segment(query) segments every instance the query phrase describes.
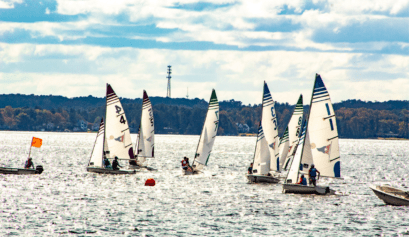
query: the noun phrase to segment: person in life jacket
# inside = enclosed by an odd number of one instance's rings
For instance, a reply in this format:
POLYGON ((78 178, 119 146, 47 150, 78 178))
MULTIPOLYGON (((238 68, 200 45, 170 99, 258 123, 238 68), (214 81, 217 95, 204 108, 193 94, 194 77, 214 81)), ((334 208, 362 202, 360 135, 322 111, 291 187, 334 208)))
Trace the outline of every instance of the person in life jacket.
POLYGON ((106 157, 105 157, 103 162, 105 167, 106 168, 107 168, 111 169, 112 167, 108 158, 106 157))
POLYGON ((187 170, 188 168, 188 164, 187 157, 183 157, 185 158, 181 161, 182 167, 183 170, 187 170))
POLYGON ((302 174, 298 183, 296 184, 307 185, 307 181, 305 177, 304 178, 304 174, 302 174))
POLYGON ((29 158, 28 159, 25 163, 24 169, 25 168, 26 169, 30 169, 31 166, 34 170, 34 167, 35 169, 34 164, 31 157, 29 158))
POLYGON ((253 172, 253 163, 251 163, 249 168, 248 169, 248 174, 252 174, 253 172))
POLYGON ((123 167, 119 165, 118 158, 116 155, 115 158, 112 164, 112 169, 115 170, 119 170, 118 166, 119 167, 121 168, 123 167))
POLYGON ((310 169, 309 170, 309 180, 310 186, 312 183, 315 187, 316 186, 317 174, 318 172, 318 180, 320 176, 320 172, 315 168, 314 164, 312 164, 310 169))

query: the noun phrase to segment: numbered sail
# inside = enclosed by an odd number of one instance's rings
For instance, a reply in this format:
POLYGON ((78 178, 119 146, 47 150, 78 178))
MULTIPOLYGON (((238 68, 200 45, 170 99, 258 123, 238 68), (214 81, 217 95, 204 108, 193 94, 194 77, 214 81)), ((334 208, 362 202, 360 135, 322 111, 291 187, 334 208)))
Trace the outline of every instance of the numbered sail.
POLYGON ((291 118, 288 124, 289 134, 289 147, 288 152, 286 157, 280 160, 282 165, 283 169, 287 170, 290 163, 291 156, 292 157, 293 157, 299 141, 297 140, 299 139, 302 122, 303 112, 303 98, 301 94, 294 109, 294 110, 291 118))
POLYGON ((268 148, 268 144, 265 138, 262 126, 259 126, 258 134, 257 139, 256 146, 253 163, 253 174, 263 175, 267 175, 269 173, 270 169, 269 162, 270 164, 270 152, 268 148))
POLYGON ((143 92, 143 98, 142 111, 140 127, 136 150, 137 154, 138 164, 143 164, 147 158, 154 158, 154 123, 153 110, 152 105, 147 94, 145 90, 143 92))
POLYGON ((263 93, 262 124, 266 140, 267 141, 271 157, 270 158, 270 170, 275 171, 279 171, 279 151, 278 147, 279 141, 277 121, 274 105, 276 105, 271 95, 268 87, 265 81, 264 84, 263 93))
POLYGON ((94 146, 89 162, 88 166, 102 167, 103 158, 104 146, 104 134, 105 130, 104 121, 105 120, 101 119, 100 127, 99 128, 94 145, 94 146))
POLYGON ((289 183, 296 184, 298 181, 300 170, 304 168, 300 165, 304 148, 304 143, 306 132, 307 123, 305 121, 302 131, 300 139, 299 137, 299 142, 294 155, 292 159, 285 183, 289 183))
POLYGON ((335 113, 331 102, 329 94, 319 74, 316 75, 312 96, 308 124, 308 130, 313 160, 315 166, 322 176, 333 177, 340 177, 340 158, 338 136, 335 113))
POLYGON ((111 86, 107 83, 106 106, 106 123, 105 134, 107 146, 107 157, 112 158, 117 157, 121 159, 134 159, 134 155, 130 133, 127 120, 125 114, 124 110, 118 97, 113 90, 111 86))
POLYGON ((289 140, 288 127, 287 127, 283 135, 280 139, 279 148, 279 156, 280 168, 282 168, 285 160, 287 156, 289 148, 289 140))
POLYGON ((205 121, 199 141, 196 153, 195 154, 195 158, 192 165, 196 169, 201 169, 207 165, 210 155, 217 133, 219 121, 219 104, 216 95, 214 88, 209 102, 208 110, 205 121))

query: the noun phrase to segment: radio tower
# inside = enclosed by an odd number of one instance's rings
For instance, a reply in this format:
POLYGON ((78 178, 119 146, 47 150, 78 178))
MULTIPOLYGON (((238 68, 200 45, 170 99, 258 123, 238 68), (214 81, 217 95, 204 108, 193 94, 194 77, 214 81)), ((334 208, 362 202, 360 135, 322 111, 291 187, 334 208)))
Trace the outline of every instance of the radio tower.
POLYGON ((167 91, 167 97, 170 98, 171 96, 171 82, 170 84, 171 76, 171 65, 168 65, 168 69, 167 74, 168 72, 167 80, 168 78, 167 91))

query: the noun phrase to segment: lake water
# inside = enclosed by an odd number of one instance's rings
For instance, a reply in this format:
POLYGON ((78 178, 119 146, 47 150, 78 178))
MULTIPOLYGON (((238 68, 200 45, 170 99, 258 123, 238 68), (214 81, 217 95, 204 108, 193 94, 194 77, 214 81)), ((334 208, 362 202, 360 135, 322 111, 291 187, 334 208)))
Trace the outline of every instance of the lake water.
MULTIPOLYGON (((217 137, 209 163, 203 174, 192 176, 181 176, 180 157, 194 155, 199 136, 156 135, 155 153, 157 158, 149 160, 150 166, 157 168, 156 172, 143 171, 133 175, 100 175, 86 172, 86 167, 95 139, 96 133, 54 133, 0 132, 0 166, 21 167, 27 158, 32 135, 43 139, 43 147, 31 149, 34 163, 43 165, 45 170, 41 175, 0 175, 0 236, 10 235, 33 236, 79 235, 84 236, 191 236, 300 236, 409 235, 409 207, 386 206, 367 186, 386 183, 408 190, 409 170, 409 141, 359 140, 340 140, 342 179, 329 180, 330 184, 340 195, 328 196, 282 194, 282 185, 248 184, 245 176, 248 164, 252 161, 256 137, 217 137), (144 187, 146 178, 154 178, 157 183, 155 187, 144 187)), ((134 142, 137 135, 132 135, 134 142)))

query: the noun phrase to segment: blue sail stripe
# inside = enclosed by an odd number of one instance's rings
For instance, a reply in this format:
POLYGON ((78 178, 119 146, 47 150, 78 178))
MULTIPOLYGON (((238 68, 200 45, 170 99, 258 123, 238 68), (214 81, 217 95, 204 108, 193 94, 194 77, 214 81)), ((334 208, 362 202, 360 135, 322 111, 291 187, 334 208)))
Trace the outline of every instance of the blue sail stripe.
POLYGON ((325 91, 314 92, 313 95, 327 94, 328 94, 328 91, 325 90, 325 91))
POLYGON ((328 100, 330 100, 330 98, 326 98, 328 99, 325 99, 317 101, 313 101, 312 103, 316 103, 328 100))
POLYGON ((321 96, 312 97, 314 98, 312 99, 313 101, 319 99, 327 97, 329 98, 329 95, 325 95, 321 96))

